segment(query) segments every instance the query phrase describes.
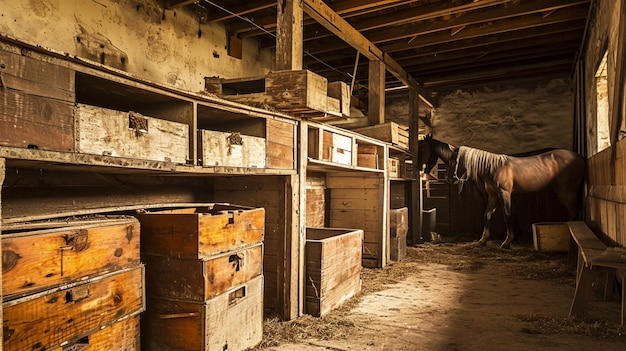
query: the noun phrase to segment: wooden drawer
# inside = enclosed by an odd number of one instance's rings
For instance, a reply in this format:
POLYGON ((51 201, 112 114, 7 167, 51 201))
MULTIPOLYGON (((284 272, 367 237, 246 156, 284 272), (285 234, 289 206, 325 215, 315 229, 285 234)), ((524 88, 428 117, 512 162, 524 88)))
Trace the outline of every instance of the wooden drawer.
POLYGON ((249 246, 263 241, 265 229, 265 210, 261 208, 253 208, 223 204, 216 204, 212 207, 194 208, 185 208, 156 212, 150 212, 136 215, 141 224, 142 246, 142 253, 182 258, 203 259, 208 259, 215 255, 249 246))
POLYGON ((99 351, 103 350, 110 351, 140 351, 140 315, 133 315, 116 322, 110 326, 106 327, 76 341, 76 342, 53 349, 52 351, 72 351, 76 350, 85 351, 99 351))
POLYGON ((56 228, 29 230, 29 224, 24 224, 20 230, 12 232, 10 228, 3 228, 2 249, 3 266, 2 283, 2 294, 7 298, 43 290, 79 279, 86 278, 127 267, 136 266, 140 261, 140 235, 139 222, 134 218, 102 220, 96 223, 79 222, 56 228))
POLYGON ((363 241, 363 231, 351 229, 319 228, 307 228, 307 238, 305 246, 306 285, 305 290, 305 312, 314 316, 322 316, 359 292, 361 287, 361 265, 363 241))
POLYGON ((146 312, 142 317, 142 349, 152 351, 244 350, 258 344, 262 339, 263 309, 263 276, 259 276, 244 284, 234 288, 203 303, 180 300, 160 298, 148 298, 146 312))
POLYGON ((140 313, 145 310, 143 266, 136 266, 90 279, 70 284, 13 300, 3 302, 4 350, 44 350, 75 342, 126 317, 140 313))
POLYGON ((265 168, 267 151, 265 138, 250 136, 238 133, 225 132, 206 130, 199 130, 199 155, 202 165, 206 167, 219 166, 257 168, 265 168))
POLYGON ((206 260, 184 259, 164 256, 144 255, 142 260, 146 265, 146 285, 149 296, 189 300, 203 302, 232 288, 242 284, 262 274, 263 244, 259 243, 251 247, 222 254, 206 260))
POLYGON ((164 161, 182 164, 187 163, 189 148, 189 126, 181 123, 144 116, 138 113, 118 111, 89 105, 77 104, 75 108, 76 138, 76 151, 82 153, 158 161, 164 161))

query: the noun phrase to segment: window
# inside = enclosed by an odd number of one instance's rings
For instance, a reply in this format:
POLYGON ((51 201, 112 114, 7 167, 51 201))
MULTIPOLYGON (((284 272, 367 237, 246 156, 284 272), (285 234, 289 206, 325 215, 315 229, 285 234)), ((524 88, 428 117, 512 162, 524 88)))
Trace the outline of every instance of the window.
POLYGON ((606 51, 596 73, 595 77, 596 85, 596 103, 597 107, 596 116, 596 122, 597 152, 604 150, 610 146, 610 125, 609 106, 608 91, 607 68, 607 54, 606 51))

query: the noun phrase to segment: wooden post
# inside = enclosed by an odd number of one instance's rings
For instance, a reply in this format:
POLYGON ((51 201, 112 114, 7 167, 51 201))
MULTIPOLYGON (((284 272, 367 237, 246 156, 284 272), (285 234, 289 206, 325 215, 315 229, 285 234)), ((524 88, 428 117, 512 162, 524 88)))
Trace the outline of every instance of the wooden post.
POLYGON ((297 0, 286 0, 282 1, 278 1, 277 12, 276 51, 276 70, 301 70, 303 62, 303 51, 302 47, 303 43, 303 17, 302 2, 297 0))
POLYGON ((414 179, 411 183, 410 225, 411 231, 408 235, 410 236, 412 245, 419 243, 422 223, 422 192, 420 175, 420 171, 417 166, 418 141, 419 127, 419 107, 420 99, 417 91, 409 88, 409 149, 413 155, 412 157, 413 173, 412 175, 407 174, 407 177, 414 179))
MULTIPOLYGON (((299 206, 298 210, 299 226, 298 231, 299 237, 298 246, 299 258, 299 271, 296 282, 299 282, 298 301, 298 316, 303 315, 305 307, 304 303, 306 291, 305 290, 306 284, 305 279, 305 255, 306 233, 306 225, 307 221, 306 214, 307 203, 306 192, 306 183, 308 159, 308 122, 300 120, 299 127, 298 147, 297 167, 299 179, 299 206)), ((322 137, 320 134, 319 138, 321 141, 322 137)))
MULTIPOLYGON (((4 158, 0 158, 0 196, 2 193, 2 186, 5 178, 6 168, 6 161, 4 158)), ((3 335, 2 300, 2 295, 0 294, 0 340, 4 340, 3 335)), ((0 197, 0 234, 2 234, 2 224, 3 220, 2 213, 2 206, 1 195, 0 197)), ((2 273, 0 270, 0 292, 2 291, 2 273)), ((0 342, 0 351, 2 351, 4 346, 0 342)), ((1 241, 1 235, 0 238, 1 241)))
POLYGON ((369 60, 369 85, 368 108, 368 125, 375 125, 384 123, 385 117, 384 118, 385 102, 385 64, 379 60, 369 60))

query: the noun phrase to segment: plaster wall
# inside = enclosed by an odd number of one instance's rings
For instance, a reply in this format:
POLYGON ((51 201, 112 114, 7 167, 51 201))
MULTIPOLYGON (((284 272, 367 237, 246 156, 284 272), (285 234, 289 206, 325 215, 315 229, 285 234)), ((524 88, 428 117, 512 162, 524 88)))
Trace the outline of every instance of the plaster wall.
POLYGON ((125 71, 137 77, 189 91, 195 92, 204 90, 204 77, 218 76, 225 78, 263 76, 274 66, 274 53, 270 50, 260 50, 255 40, 243 40, 243 59, 233 58, 227 54, 227 31, 222 25, 215 23, 200 24, 199 15, 185 8, 170 10, 163 9, 163 1, 153 0, 3 0, 0 9, 0 35, 99 63, 125 71))

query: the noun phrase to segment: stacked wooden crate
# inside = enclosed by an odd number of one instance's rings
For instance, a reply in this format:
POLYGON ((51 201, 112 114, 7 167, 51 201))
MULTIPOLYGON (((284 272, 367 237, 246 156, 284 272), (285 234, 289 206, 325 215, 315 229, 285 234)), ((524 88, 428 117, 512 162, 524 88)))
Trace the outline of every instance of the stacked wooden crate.
POLYGON ((409 132, 408 127, 392 122, 386 122, 388 123, 379 124, 367 127, 352 129, 356 132, 376 139, 390 143, 404 149, 409 149, 409 132))
POLYGON ((142 319, 142 346, 147 350, 243 350, 259 343, 262 338, 263 306, 263 280, 262 267, 265 212, 263 208, 251 208, 221 204, 210 204, 202 207, 181 208, 137 214, 142 226, 142 258, 146 264, 146 282, 148 293, 147 310, 142 319))
POLYGON ((144 267, 140 262, 140 242, 139 223, 135 218, 118 218, 79 221, 75 222, 10 224, 3 227, 2 251, 3 255, 3 304, 4 350, 67 350, 71 349, 92 350, 139 350, 139 314, 145 310, 144 267))
POLYGON ((265 77, 258 77, 246 79, 226 79, 214 77, 205 77, 205 91, 219 96, 225 99, 254 106, 269 107, 301 117, 310 117, 317 120, 334 120, 349 117, 350 113, 350 98, 351 94, 348 85, 343 82, 328 82, 326 78, 307 70, 286 70, 269 72, 265 77))

